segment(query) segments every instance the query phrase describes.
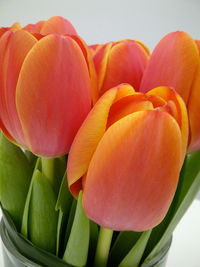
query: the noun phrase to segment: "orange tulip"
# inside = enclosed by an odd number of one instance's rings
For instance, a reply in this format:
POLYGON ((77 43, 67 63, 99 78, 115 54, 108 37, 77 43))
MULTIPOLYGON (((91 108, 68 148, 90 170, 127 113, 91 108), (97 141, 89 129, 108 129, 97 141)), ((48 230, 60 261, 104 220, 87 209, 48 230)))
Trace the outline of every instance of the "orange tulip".
POLYGON ((181 97, 173 90, 167 87, 158 87, 145 94, 136 92, 130 85, 124 84, 109 90, 100 98, 88 115, 78 132, 72 144, 69 154, 67 171, 69 187, 73 195, 77 197, 80 190, 83 190, 83 206, 87 216, 102 226, 108 228, 121 231, 128 230, 142 231, 153 227, 160 223, 166 214, 174 195, 186 150, 188 138, 188 124, 186 107, 181 97))
POLYGON ((10 27, 0 27, 0 39, 1 37, 6 31, 10 30, 14 32, 21 29, 21 25, 19 23, 15 23, 10 27))
POLYGON ((12 141, 21 145, 26 148, 30 149, 34 154, 50 157, 58 156, 68 152, 74 137, 77 131, 91 108, 92 97, 95 95, 94 90, 91 86, 93 66, 89 51, 83 40, 76 35, 70 35, 66 34, 68 28, 70 33, 74 33, 68 22, 59 17, 55 17, 42 24, 40 32, 33 33, 29 32, 27 28, 13 32, 10 29, 1 36, 0 43, 0 126, 5 135, 12 141))
POLYGON ((148 56, 149 54, 147 48, 141 43, 137 41, 129 40, 125 40, 123 41, 115 42, 111 42, 105 45, 101 45, 91 46, 91 50, 93 51, 93 56, 94 62, 96 69, 98 81, 98 88, 100 95, 109 89, 121 83, 128 83, 133 86, 135 90, 139 89, 140 82, 145 68, 148 61, 148 56))
POLYGON ((181 32, 174 32, 167 35, 158 43, 151 56, 148 64, 143 76, 140 88, 140 92, 146 92, 156 86, 169 86, 175 89, 183 98, 187 106, 189 117, 190 131, 188 152, 200 149, 200 41, 195 42, 187 33, 181 32))
POLYGON ((56 16, 52 17, 46 21, 40 21, 35 24, 29 24, 22 29, 29 31, 30 32, 39 33, 45 35, 53 33, 62 34, 67 34, 76 35, 77 33, 74 27, 71 23, 71 22, 64 18, 59 16, 56 16))

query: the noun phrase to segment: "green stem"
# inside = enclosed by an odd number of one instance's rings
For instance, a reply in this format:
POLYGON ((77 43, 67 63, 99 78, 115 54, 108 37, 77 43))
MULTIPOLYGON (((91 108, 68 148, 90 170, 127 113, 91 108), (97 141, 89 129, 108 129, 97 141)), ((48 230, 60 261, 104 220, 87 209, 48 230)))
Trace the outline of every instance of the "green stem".
POLYGON ((111 243, 113 234, 113 230, 108 229, 101 227, 100 230, 98 240, 95 257, 94 263, 94 267, 106 267, 109 253, 111 243))
POLYGON ((42 170, 44 174, 49 180, 51 183, 52 184, 53 184, 54 176, 54 158, 49 158, 41 157, 42 166, 42 170))

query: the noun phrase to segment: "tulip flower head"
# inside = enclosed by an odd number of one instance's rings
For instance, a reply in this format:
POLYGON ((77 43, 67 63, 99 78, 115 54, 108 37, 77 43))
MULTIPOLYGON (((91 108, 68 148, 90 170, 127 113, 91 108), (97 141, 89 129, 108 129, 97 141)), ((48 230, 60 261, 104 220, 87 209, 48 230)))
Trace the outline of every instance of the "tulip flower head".
POLYGON ((12 141, 30 150, 35 154, 49 157, 53 157, 65 154, 69 151, 72 142, 77 131, 91 108, 92 100, 95 96, 92 76, 94 72, 94 68, 90 55, 89 50, 82 39, 76 35, 76 31, 70 22, 60 17, 54 17, 44 22, 44 21, 14 31, 10 29, 4 32, 0 39, 0 107, 1 111, 0 118, 0 126, 5 135, 12 141))
POLYGON ((111 88, 121 83, 128 83, 134 87, 136 91, 139 90, 140 82, 145 68, 148 61, 149 53, 147 48, 139 41, 127 40, 116 42, 111 42, 107 44, 103 45, 99 45, 91 46, 91 50, 93 51, 93 57, 96 70, 97 74, 99 95, 102 95, 106 91, 111 88))
POLYGON ((71 23, 71 22, 64 18, 59 16, 56 16, 52 17, 46 21, 40 21, 35 24, 29 24, 22 29, 24 29, 30 32, 39 33, 43 35, 52 34, 52 33, 55 34, 55 33, 60 35, 63 34, 77 35, 77 33, 74 27, 71 23))
POLYGON ((178 31, 179 32, 174 32, 167 35, 162 39, 160 41, 154 50, 147 65, 141 82, 140 89, 141 92, 145 92, 157 86, 169 86, 175 89, 184 100, 188 109, 190 132, 188 150, 190 152, 200 149, 200 112, 199 114, 200 106, 200 42, 194 40, 186 33, 178 31))
POLYGON ((133 87, 127 84, 122 84, 107 91, 98 101, 88 115, 78 132, 74 140, 69 153, 67 172, 69 187, 73 195, 77 197, 80 190, 83 190, 83 207, 88 217, 104 227, 121 231, 127 230, 142 231, 153 227, 160 223, 166 214, 175 192, 188 141, 188 123, 186 107, 180 96, 172 89, 168 87, 158 87, 145 94, 134 91, 133 87))

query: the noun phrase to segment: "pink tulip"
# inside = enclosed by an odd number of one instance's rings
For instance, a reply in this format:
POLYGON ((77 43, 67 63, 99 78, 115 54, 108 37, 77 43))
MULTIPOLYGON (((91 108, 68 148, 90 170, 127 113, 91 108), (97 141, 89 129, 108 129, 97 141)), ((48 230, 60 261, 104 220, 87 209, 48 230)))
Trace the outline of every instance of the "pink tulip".
POLYGON ((169 86, 173 88, 181 95, 185 102, 188 110, 189 117, 190 131, 188 151, 191 152, 200 149, 200 78, 200 41, 195 42, 187 33, 177 31, 179 32, 174 32, 167 35, 158 43, 151 56, 148 64, 143 76, 140 87, 140 92, 145 92, 157 86, 169 86))
POLYGON ((125 40, 117 42, 111 42, 104 45, 100 45, 92 46, 91 49, 93 51, 93 55, 94 63, 96 68, 99 94, 102 95, 106 91, 111 88, 121 83, 128 83, 132 85, 136 91, 139 90, 140 84, 144 70, 148 61, 149 53, 147 48, 141 42, 130 40, 125 40))
POLYGON ((48 157, 53 157, 65 154, 69 151, 72 142, 77 131, 91 108, 93 98, 94 102, 95 91, 95 87, 90 85, 95 84, 94 68, 89 50, 83 40, 76 35, 69 35, 67 31, 71 34, 76 34, 75 30, 67 20, 59 17, 54 17, 45 22, 35 24, 36 32, 29 32, 28 29, 34 29, 30 25, 21 30, 14 31, 10 30, 5 31, 0 39, 0 123, 1 129, 10 140, 30 150, 35 154, 48 157))

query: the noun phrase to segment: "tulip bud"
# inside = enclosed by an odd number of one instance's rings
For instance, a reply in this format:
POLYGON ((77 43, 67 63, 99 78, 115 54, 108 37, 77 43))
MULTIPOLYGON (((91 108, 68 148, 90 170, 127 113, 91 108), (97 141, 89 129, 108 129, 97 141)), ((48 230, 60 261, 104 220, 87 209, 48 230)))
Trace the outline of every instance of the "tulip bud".
POLYGON ((168 87, 157 87, 146 94, 136 93, 130 85, 121 85, 107 91, 98 101, 88 115, 78 132, 74 140, 69 153, 67 172, 69 187, 73 195, 77 197, 79 192, 83 189, 83 207, 88 217, 104 227, 121 231, 128 230, 143 231, 153 227, 160 223, 166 214, 175 193, 188 141, 188 123, 186 107, 180 96, 173 90, 168 87))
POLYGON ((181 96, 184 100, 188 109, 190 129, 189 143, 188 150, 189 152, 200 149, 200 117, 199 113, 200 107, 200 43, 195 41, 186 33, 177 31, 179 32, 174 32, 167 35, 158 43, 151 56, 146 68, 141 82, 140 91, 145 92, 157 86, 169 86, 175 89, 181 96))
POLYGON ((93 64, 89 50, 83 40, 76 35, 68 35, 67 30, 71 34, 77 34, 69 22, 59 17, 54 17, 45 22, 41 22, 35 25, 34 33, 28 31, 32 26, 28 25, 25 29, 14 32, 10 30, 6 31, 0 39, 0 106, 1 110, 0 119, 0 123, 1 129, 10 140, 30 150, 35 154, 48 157, 53 157, 62 155, 68 152, 74 137, 77 131, 91 108, 92 103, 92 99, 97 98, 95 91, 95 76, 93 64))
POLYGON ((90 47, 93 52, 93 56, 94 62, 96 69, 98 81, 98 87, 100 95, 109 89, 121 83, 128 83, 133 86, 135 90, 139 89, 140 82, 145 68, 148 61, 148 51, 146 47, 141 43, 137 41, 129 40, 125 40, 123 41, 115 42, 111 42, 104 45, 94 46, 90 47))
POLYGON ((6 31, 10 30, 14 32, 21 29, 21 25, 19 23, 15 23, 10 27, 0 27, 0 39, 1 37, 6 31))
POLYGON ((29 31, 30 32, 39 33, 43 35, 52 34, 50 33, 57 34, 68 34, 77 35, 77 33, 75 29, 71 23, 66 19, 62 17, 58 16, 53 16, 55 17, 52 17, 46 21, 40 21, 35 24, 29 24, 22 29, 29 31))

